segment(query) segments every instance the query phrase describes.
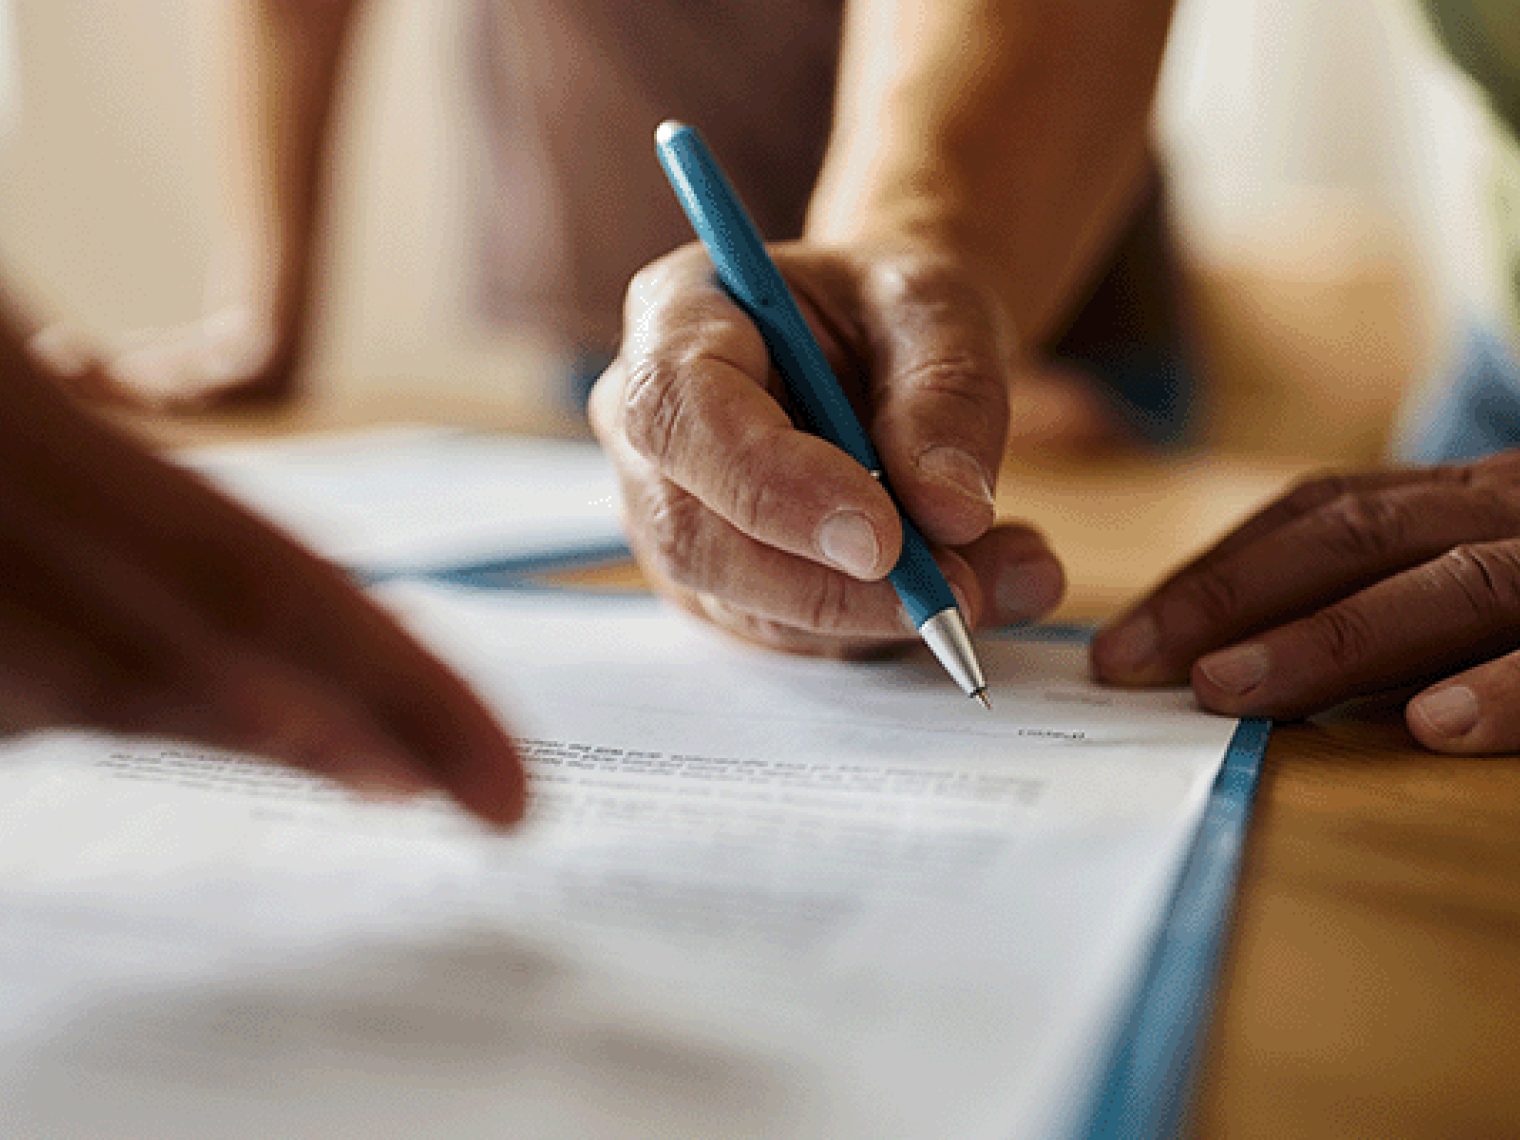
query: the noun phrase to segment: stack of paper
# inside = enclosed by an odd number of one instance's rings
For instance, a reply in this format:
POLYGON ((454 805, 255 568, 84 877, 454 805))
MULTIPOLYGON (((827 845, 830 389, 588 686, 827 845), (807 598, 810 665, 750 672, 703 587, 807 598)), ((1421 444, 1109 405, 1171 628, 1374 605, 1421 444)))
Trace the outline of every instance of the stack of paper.
POLYGON ((623 551, 614 476, 595 445, 479 433, 442 427, 394 426, 363 431, 206 448, 181 453, 180 459, 320 553, 372 579, 483 566, 507 567, 556 557, 623 551))
POLYGON ((529 822, 513 836, 487 835, 442 803, 366 806, 300 774, 178 747, 66 736, 31 741, 0 764, 0 1134, 11 1136, 1040 1137, 1070 1130, 1089 1101, 1235 724, 1198 713, 1184 693, 1119 693, 1089 685, 1081 646, 984 639, 993 713, 965 701, 926 656, 862 665, 778 657, 737 645, 643 600, 523 597, 407 585, 384 595, 438 651, 463 670, 524 738, 534 783, 529 822))

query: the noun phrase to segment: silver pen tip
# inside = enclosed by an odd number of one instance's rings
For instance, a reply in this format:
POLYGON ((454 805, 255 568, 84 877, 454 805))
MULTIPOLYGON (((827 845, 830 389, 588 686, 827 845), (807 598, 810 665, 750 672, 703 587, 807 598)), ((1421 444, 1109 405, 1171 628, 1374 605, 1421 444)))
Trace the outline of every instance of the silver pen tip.
POLYGON ((950 606, 933 615, 919 626, 919 633, 936 658, 964 694, 972 697, 987 690, 987 683, 977 659, 964 619, 957 608, 950 606))
POLYGON ((981 704, 983 708, 990 712, 991 706, 989 698, 985 689, 981 689, 974 692, 972 696, 981 704))

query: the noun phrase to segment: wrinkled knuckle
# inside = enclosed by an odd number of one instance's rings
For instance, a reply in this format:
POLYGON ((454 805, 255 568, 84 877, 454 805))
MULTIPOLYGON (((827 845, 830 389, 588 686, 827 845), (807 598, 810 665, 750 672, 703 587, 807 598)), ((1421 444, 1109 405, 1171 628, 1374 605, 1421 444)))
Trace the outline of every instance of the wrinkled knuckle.
POLYGON ((657 573, 676 585, 690 587, 703 584, 705 577, 702 536, 704 528, 706 509, 700 501, 677 488, 671 487, 655 497, 645 520, 646 549, 657 573))
POLYGON ((1234 626, 1242 609, 1243 593, 1235 576, 1225 568, 1216 568, 1196 574, 1180 592, 1179 601, 1208 628, 1225 628, 1234 626))
POLYGON ((1437 480, 1463 487, 1472 487, 1496 478, 1508 482, 1520 469, 1520 448, 1503 452, 1467 463, 1439 465, 1429 470, 1437 480))
POLYGON ((629 442, 638 452, 657 464, 663 463, 671 454, 684 414, 684 387, 680 381, 679 369, 668 360, 647 356, 635 361, 629 371, 623 394, 623 415, 624 431, 629 442))
POLYGON ((718 596, 704 593, 698 596, 698 603, 701 613, 716 626, 745 639, 776 649, 793 650, 799 634, 780 623, 739 609, 718 596))
POLYGON ((906 320, 910 327, 942 326, 964 330, 987 357, 985 371, 1000 378, 1011 358, 1014 339, 1005 308, 988 284, 967 274, 962 263, 942 253, 913 253, 884 259, 873 264, 868 291, 873 301, 899 321, 906 320))
POLYGON ((773 529, 790 500, 779 489, 779 463, 775 439, 769 434, 754 435, 734 451, 724 468, 723 500, 728 506, 728 516, 733 524, 745 533, 756 535, 773 529))
MULTIPOLYGON (((939 437, 949 425, 955 425, 955 433, 970 441, 980 439, 987 430, 1007 425, 1008 395, 997 365, 972 352, 941 355, 915 362, 895 375, 893 381, 897 397, 911 399, 917 411, 898 423, 918 436, 933 432, 932 443, 944 442, 939 437), (926 416, 926 404, 932 402, 934 413, 926 416)), ((901 415, 910 405, 892 402, 893 415, 901 415)))
POLYGON ((1520 611, 1520 558, 1511 543, 1463 544, 1443 555, 1438 564, 1444 583, 1453 587, 1475 618, 1489 620, 1502 615, 1514 615, 1520 611))
POLYGON ((1349 493, 1348 481, 1342 476, 1332 473, 1321 473, 1305 477, 1295 482, 1280 502, 1293 514, 1303 514, 1317 509, 1349 493))
POLYGON ((966 272, 958 260, 946 254, 935 252, 916 252, 883 258, 873 266, 874 290, 881 301, 893 307, 939 308, 964 311, 969 308, 978 311, 990 308, 990 293, 980 288, 966 272))
POLYGON ((644 265, 630 278, 626 298, 629 316, 635 318, 642 312, 658 311, 669 298, 711 270, 710 260, 701 242, 691 241, 644 265))
POLYGON ((842 628, 849 613, 849 601, 852 583, 841 574, 830 572, 819 575, 818 584, 808 599, 805 615, 806 628, 820 632, 832 632, 842 628))
POLYGON ((1319 611, 1311 620, 1315 640, 1328 660, 1336 667, 1350 667, 1366 659, 1372 654, 1377 642, 1377 632, 1368 618, 1360 609, 1342 604, 1319 611))
POLYGON ((1466 501, 1477 505, 1486 525, 1493 529, 1483 537, 1499 540, 1520 534, 1520 497, 1513 486, 1499 483, 1474 484, 1465 493, 1466 501))
POLYGON ((1356 561, 1380 561, 1401 545, 1407 523, 1406 515, 1383 495, 1348 492, 1332 500, 1320 513, 1324 540, 1332 552, 1356 561))
POLYGON ((1508 653, 1494 660, 1489 667, 1492 671, 1492 678, 1499 690, 1506 695, 1507 699, 1499 703, 1498 713, 1520 724, 1520 703, 1515 700, 1516 694, 1520 694, 1520 653, 1508 653))
POLYGON ((896 258, 887 262, 883 267, 888 285, 895 293, 896 299, 909 302, 937 301, 960 292, 964 287, 964 275, 952 260, 944 256, 930 254, 896 258))
POLYGON ((942 354, 916 362, 900 374, 900 384, 918 394, 938 396, 967 406, 968 410, 985 411, 1003 389, 997 381, 997 372, 994 364, 973 351, 960 351, 942 354))
POLYGON ((721 628, 740 633, 748 633, 751 620, 749 615, 738 610, 722 598, 704 591, 699 591, 689 595, 693 611, 721 628))
POLYGON ((744 633, 753 640, 768 647, 785 652, 797 652, 802 642, 802 637, 798 632, 775 620, 751 615, 740 615, 737 620, 742 620, 744 633))
POLYGON ((626 295, 628 312, 632 315, 636 315, 659 303, 666 292, 672 275, 672 254, 644 265, 630 279, 626 295))

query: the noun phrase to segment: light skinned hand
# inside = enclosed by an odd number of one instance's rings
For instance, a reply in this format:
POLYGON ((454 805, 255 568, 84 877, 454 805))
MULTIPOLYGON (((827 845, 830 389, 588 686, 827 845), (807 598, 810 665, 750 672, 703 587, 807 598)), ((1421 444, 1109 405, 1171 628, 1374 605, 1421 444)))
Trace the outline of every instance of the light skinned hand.
POLYGON ((1161 586, 1094 640, 1092 662, 1098 679, 1122 685, 1156 685, 1189 678, 1202 705, 1225 714, 1299 718, 1359 696, 1416 686, 1422 689, 1405 707, 1407 726, 1423 745, 1442 752, 1469 754, 1520 751, 1520 554, 1520 451, 1465 465, 1326 477, 1309 481, 1265 508, 1161 586))
POLYGON ((73 406, 35 367, 15 336, 0 330, 0 722, 0 732, 73 725, 179 738, 266 756, 386 797, 438 787, 485 821, 503 825, 521 817, 525 778, 516 748, 472 692, 334 568, 301 548, 191 475, 162 461, 73 406))
MULTIPOLYGON (((758 331, 718 284, 706 252, 693 244, 641 270, 629 288, 621 353, 596 386, 591 405, 593 426, 618 469, 631 544, 656 587, 691 611, 742 637, 794 652, 853 656, 913 638, 886 576, 900 553, 902 527, 885 489, 843 451, 796 426, 758 331)), ((994 525, 993 490, 1008 431, 1009 339, 991 299, 945 259, 928 252, 865 253, 792 244, 771 249, 876 445, 893 491, 930 542, 970 621, 985 624, 1032 620, 1057 605, 1065 584, 1059 564, 1034 529, 1018 524, 994 525)))
POLYGON ((300 349, 296 332, 253 304, 233 303, 219 306, 201 318, 176 327, 130 333, 114 343, 98 344, 71 326, 53 323, 36 333, 27 344, 31 353, 58 381, 76 395, 91 402, 157 412, 193 413, 231 404, 279 404, 295 396, 300 349))

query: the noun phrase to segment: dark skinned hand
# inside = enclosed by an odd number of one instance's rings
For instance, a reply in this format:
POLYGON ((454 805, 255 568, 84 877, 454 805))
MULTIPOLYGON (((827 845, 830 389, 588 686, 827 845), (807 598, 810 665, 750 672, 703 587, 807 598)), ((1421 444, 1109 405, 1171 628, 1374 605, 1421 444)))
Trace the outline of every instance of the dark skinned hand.
POLYGON ((1093 645, 1093 670, 1100 680, 1123 685, 1169 684, 1189 678, 1203 706, 1227 714, 1300 718, 1355 697, 1416 686, 1422 689, 1406 706, 1407 727, 1427 748, 1467 755, 1520 750, 1520 502, 1520 450, 1472 464, 1330 477, 1309 481, 1264 509, 1145 598, 1133 611, 1101 633, 1093 645))
POLYGON ((519 819, 524 806, 525 776, 514 745, 470 690, 332 566, 310 554, 188 473, 165 463, 74 406, 28 356, 12 326, 0 329, 0 710, 0 729, 11 732, 56 726, 85 726, 138 734, 166 735, 269 757, 383 796, 440 788, 485 821, 501 825, 519 819))

